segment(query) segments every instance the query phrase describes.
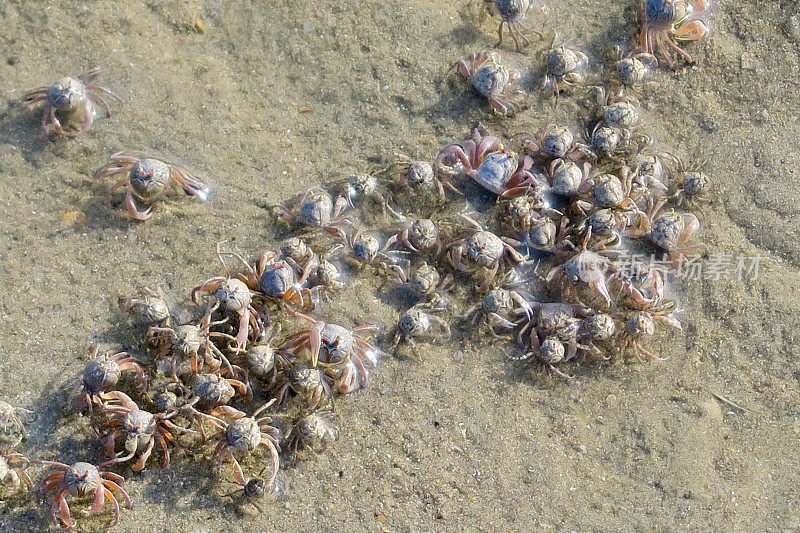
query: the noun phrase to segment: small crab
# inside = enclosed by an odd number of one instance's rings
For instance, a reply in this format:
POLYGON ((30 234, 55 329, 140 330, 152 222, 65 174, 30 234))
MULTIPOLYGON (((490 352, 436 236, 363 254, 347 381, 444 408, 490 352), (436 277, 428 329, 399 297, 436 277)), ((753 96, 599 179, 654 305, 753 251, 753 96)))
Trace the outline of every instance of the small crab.
POLYGON ((630 174, 631 186, 631 197, 636 201, 637 207, 644 210, 650 201, 668 196, 668 187, 664 183, 669 173, 666 161, 671 155, 648 150, 643 144, 637 152, 626 165, 621 168, 621 175, 625 180, 630 174))
MULTIPOLYGON (((29 460, 19 453, 4 453, 0 455, 0 491, 2 491, 2 497, 7 499, 16 493, 22 485, 23 481, 30 485, 33 483, 25 470, 32 464, 29 460), (11 486, 7 487, 9 481, 11 486)), ((0 504, 4 504, 5 501, 0 500, 0 504)))
POLYGON ((172 328, 151 326, 148 330, 147 338, 150 343, 156 346, 155 354, 159 358, 171 355, 170 368, 174 382, 178 382, 179 365, 184 361, 188 361, 193 374, 202 371, 205 363, 214 370, 218 369, 224 364, 228 371, 232 371, 232 366, 226 355, 211 341, 216 338, 237 343, 236 337, 217 331, 211 331, 212 327, 226 323, 227 319, 212 322, 210 314, 206 314, 197 324, 189 323, 172 328))
POLYGON ((276 349, 273 343, 280 333, 282 328, 280 324, 276 323, 259 332, 254 343, 249 348, 244 355, 246 366, 250 375, 260 379, 271 379, 270 384, 275 380, 275 373, 276 349))
POLYGON ((416 349, 416 340, 425 339, 434 341, 440 338, 450 340, 451 330, 449 324, 442 318, 431 313, 441 310, 433 305, 422 303, 414 306, 407 310, 401 315, 393 333, 392 349, 395 353, 401 343, 408 344, 413 354, 418 360, 419 356, 416 349))
POLYGON ((141 159, 121 152, 117 152, 111 156, 107 164, 94 175, 95 179, 123 173, 128 174, 115 183, 108 191, 107 202, 110 206, 112 195, 119 189, 125 187, 126 193, 124 202, 132 218, 139 221, 146 221, 152 216, 153 208, 152 203, 162 196, 174 182, 181 187, 186 195, 205 201, 210 193, 210 189, 187 170, 180 166, 166 163, 157 159, 151 158, 141 159), (138 201, 149 205, 144 211, 140 211, 136 203, 138 201))
MULTIPOLYGON (((475 305, 466 312, 467 317, 472 316, 473 325, 480 319, 487 325, 493 336, 510 340, 507 336, 498 334, 494 328, 509 330, 515 329, 527 318, 529 321, 534 313, 530 303, 532 296, 521 289, 526 285, 525 280, 514 279, 517 276, 506 276, 499 286, 489 291, 484 297, 481 302, 475 305)), ((512 270, 510 274, 516 274, 512 270)))
POLYGON ((237 274, 236 278, 245 283, 248 288, 256 295, 279 301, 288 301, 309 311, 315 307, 312 291, 302 286, 309 275, 314 266, 313 261, 306 264, 302 272, 298 272, 295 267, 297 263, 290 258, 283 259, 272 251, 268 250, 261 254, 254 268, 239 254, 235 252, 217 252, 220 257, 229 256, 237 260, 244 268, 244 273, 237 274))
POLYGON ((603 351, 597 344, 606 345, 614 338, 617 333, 617 325, 612 316, 605 313, 596 312, 582 320, 578 334, 579 341, 587 348, 589 352, 598 355, 603 356, 603 351))
MULTIPOLYGON (((498 28, 498 41, 496 47, 501 45, 503 41, 503 27, 507 26, 508 32, 514 40, 517 50, 521 51, 522 47, 519 41, 520 37, 527 46, 531 44, 530 40, 523 34, 521 30, 532 31, 542 38, 542 34, 525 25, 523 22, 533 7, 533 2, 530 0, 483 0, 488 4, 494 4, 501 21, 498 28)), ((544 7, 538 7, 534 9, 541 15, 545 13, 544 7)))
POLYGON ((530 170, 533 165, 533 160, 526 156, 519 158, 515 155, 507 152, 500 139, 493 136, 482 137, 479 130, 475 128, 472 139, 466 140, 460 145, 451 145, 444 149, 436 158, 433 167, 437 175, 444 172, 443 165, 461 163, 461 173, 471 178, 480 186, 498 195, 513 196, 525 193, 530 186, 538 184, 537 179, 530 170))
POLYGON ((108 352, 98 356, 99 346, 95 346, 91 353, 91 358, 85 366, 81 380, 74 388, 69 396, 68 403, 76 411, 82 409, 84 404, 88 405, 90 413, 92 412, 92 405, 101 403, 102 393, 107 389, 117 384, 123 371, 129 370, 134 372, 138 378, 140 390, 144 391, 147 387, 147 379, 144 366, 127 352, 120 352, 112 355, 108 352))
POLYGON ((573 87, 582 83, 585 79, 588 68, 588 57, 584 52, 565 47, 563 44, 556 48, 552 48, 547 54, 545 60, 546 64, 546 68, 543 80, 543 88, 552 88, 554 94, 557 98, 559 93, 563 91, 565 87, 573 87))
POLYGON ((313 453, 321 453, 331 446, 338 438, 339 431, 334 422, 335 414, 330 410, 324 410, 307 414, 298 419, 291 428, 287 438, 289 439, 290 445, 295 452, 299 449, 309 451, 313 453))
POLYGON ((501 57, 497 51, 486 50, 472 55, 469 59, 458 61, 457 68, 459 74, 472 83, 475 89, 487 99, 492 109, 504 116, 514 112, 521 104, 518 100, 525 96, 525 92, 516 85, 520 77, 520 72, 515 68, 507 67, 501 63, 501 57))
POLYGON ((703 245, 687 245, 686 243, 694 232, 700 228, 700 221, 696 216, 690 213, 678 213, 672 210, 663 213, 659 213, 667 200, 662 199, 653 204, 647 214, 640 213, 634 226, 627 230, 628 235, 635 238, 644 237, 668 255, 669 259, 674 263, 682 257, 694 254, 703 254, 708 249, 703 245))
POLYGON ((568 159, 557 158, 552 160, 547 169, 547 174, 551 187, 551 192, 555 194, 569 198, 578 197, 585 193, 587 189, 592 183, 591 179, 592 175, 591 171, 591 167, 588 162, 583 162, 582 165, 568 159))
POLYGON ((508 235, 523 235, 531 230, 535 225, 539 224, 541 219, 550 216, 561 216, 560 212, 549 207, 550 203, 550 188, 544 184, 540 187, 536 187, 538 192, 514 197, 505 197, 499 196, 496 203, 498 223, 502 232, 508 235))
POLYGON ((184 406, 188 420, 197 425, 201 440, 206 441, 206 436, 203 426, 204 415, 209 415, 217 417, 223 415, 235 420, 244 417, 245 413, 227 404, 236 396, 244 397, 249 395, 250 389, 246 383, 237 379, 223 377, 219 374, 212 374, 202 373, 195 376, 190 391, 180 384, 184 392, 191 392, 184 406))
POLYGON ((587 352, 591 348, 578 341, 582 320, 590 313, 590 309, 580 304, 572 304, 559 302, 551 303, 533 303, 533 318, 518 332, 518 339, 522 340, 526 332, 530 330, 528 351, 521 357, 515 358, 523 360, 533 357, 547 366, 550 371, 564 378, 570 378, 570 376, 556 368, 557 364, 574 359, 579 349, 587 352))
POLYGON ((55 525, 59 527, 59 519, 68 528, 75 526, 66 498, 67 494, 78 497, 93 496, 92 505, 86 510, 86 514, 93 514, 99 511, 107 500, 112 504, 114 511, 114 519, 105 526, 110 529, 117 524, 120 514, 120 507, 115 492, 122 496, 126 508, 131 509, 131 501, 129 496, 122 486, 124 482, 124 478, 116 473, 104 471, 103 468, 118 461, 112 459, 96 466, 85 462, 78 462, 72 465, 51 461, 34 461, 34 464, 57 467, 60 471, 45 478, 37 493, 37 500, 40 506, 43 502, 45 494, 51 490, 55 491, 50 509, 50 517, 55 525))
POLYGON ((681 331, 682 327, 678 319, 673 316, 676 306, 673 300, 648 306, 644 310, 631 312, 626 316, 622 316, 625 325, 620 342, 620 352, 625 353, 629 347, 638 360, 648 359, 661 361, 665 359, 654 354, 641 345, 642 340, 654 335, 656 328, 656 321, 681 331))
POLYGON ((693 164, 688 164, 672 154, 666 154, 666 157, 671 160, 673 168, 670 169, 675 181, 675 191, 669 198, 676 200, 678 206, 698 207, 702 210, 703 205, 712 203, 711 197, 709 199, 708 193, 712 187, 712 182, 710 176, 701 169, 708 163, 706 161, 693 164))
POLYGON ((634 260, 619 265, 614 277, 620 288, 620 294, 628 297, 636 307, 652 306, 664 296, 664 282, 662 272, 653 265, 634 260))
POLYGON ((640 33, 640 42, 645 52, 652 55, 659 54, 669 68, 674 69, 675 65, 665 46, 669 47, 688 63, 694 63, 692 56, 678 46, 675 42, 692 42, 700 39, 709 31, 705 23, 697 18, 701 14, 705 11, 706 4, 705 0, 645 0, 645 15, 646 21, 640 33))
POLYGON ((344 228, 353 225, 350 220, 341 216, 348 206, 348 201, 345 197, 339 196, 334 200, 329 193, 320 187, 316 186, 295 196, 290 203, 291 207, 277 206, 277 216, 279 220, 298 223, 309 228, 320 228, 333 235, 337 235, 344 238, 344 228))
POLYGON ((523 132, 518 133, 513 137, 522 136, 525 153, 547 160, 559 158, 574 159, 590 150, 588 146, 577 141, 571 130, 567 127, 549 123, 534 134, 523 132))
POLYGON ((345 242, 345 247, 348 252, 344 260, 348 265, 357 270, 362 270, 367 266, 378 268, 392 260, 384 252, 386 246, 381 246, 379 239, 373 232, 365 232, 363 229, 359 228, 350 232, 345 242))
POLYGON ((312 411, 331 402, 333 397, 332 378, 322 369, 310 366, 296 360, 288 361, 281 359, 280 369, 276 380, 271 389, 273 397, 277 399, 278 405, 283 404, 289 396, 290 392, 302 402, 305 410, 312 411))
POLYGON ((347 199, 348 205, 352 208, 356 208, 356 202, 360 202, 373 205, 378 204, 381 208, 381 213, 385 218, 388 213, 395 217, 400 217, 402 214, 395 210, 389 203, 392 198, 391 192, 388 186, 378 175, 367 173, 354 173, 347 176, 341 183, 340 188, 343 189, 343 197, 347 199))
POLYGON ((258 501, 281 493, 282 489, 277 479, 271 486, 262 476, 264 472, 270 465, 266 463, 257 476, 246 480, 240 484, 239 480, 229 481, 231 483, 235 483, 241 487, 231 493, 224 495, 233 499, 239 499, 241 505, 248 503, 252 505, 260 513, 264 512, 258 501))
MULTIPOLYGON (((584 239, 581 250, 561 265, 554 267, 545 278, 548 282, 561 278, 567 282, 565 289, 574 288, 580 291, 588 290, 592 293, 601 296, 606 305, 610 307, 612 302, 607 283, 607 274, 615 272, 615 267, 608 258, 609 255, 618 255, 618 250, 604 250, 605 242, 594 243, 595 251, 588 249, 588 244, 592 233, 590 229, 584 239)), ((580 296, 576 296, 577 301, 582 304, 580 296)))
POLYGON ((143 287, 126 298, 120 298, 120 303, 124 310, 130 314, 133 320, 137 325, 146 327, 167 325, 171 319, 171 315, 168 303, 164 300, 164 294, 160 287, 155 291, 147 287, 143 287))
POLYGON ((40 86, 27 90, 23 95, 22 110, 40 102, 46 102, 41 123, 42 136, 49 142, 48 125, 52 123, 57 134, 66 134, 65 126, 72 126, 76 123, 77 133, 83 133, 91 127, 95 114, 93 100, 103 105, 108 115, 111 115, 110 108, 101 94, 109 95, 121 102, 121 98, 109 90, 89 83, 101 73, 99 66, 81 73, 77 78, 67 77, 61 78, 48 86, 40 86))
POLYGON ((600 112, 600 117, 606 125, 615 128, 621 128, 629 130, 635 127, 639 120, 639 111, 640 103, 634 96, 626 95, 621 91, 615 93, 608 91, 602 86, 594 86, 597 93, 597 102, 600 112))
POLYGON ((24 427, 23 422, 29 422, 34 418, 35 414, 33 411, 13 406, 7 402, 0 400, 0 433, 6 435, 15 434, 20 439, 26 436, 27 432, 24 427))
POLYGON ((325 365, 339 365, 351 360, 355 363, 362 376, 366 379, 367 367, 374 368, 381 356, 385 355, 382 351, 363 339, 358 333, 379 330, 378 326, 373 324, 363 324, 350 329, 334 324, 327 323, 304 314, 287 308, 289 314, 310 323, 311 327, 287 337, 283 349, 296 357, 304 349, 309 349, 311 366, 315 368, 319 362, 325 365))
POLYGON ((404 227, 387 240, 384 251, 395 245, 402 245, 414 254, 423 256, 428 255, 435 259, 440 257, 443 247, 448 242, 450 230, 449 223, 442 221, 438 222, 432 219, 426 218, 413 219, 404 217, 404 227))
POLYGON ((654 55, 649 53, 635 52, 630 52, 624 56, 620 47, 616 44, 612 49, 611 55, 611 60, 615 62, 615 66, 617 78, 622 86, 629 88, 636 89, 652 83, 646 81, 649 72, 658 66, 658 62, 654 55))
POLYGON ((180 413, 175 409, 167 413, 159 413, 153 414, 143 410, 125 393, 118 391, 112 391, 104 395, 104 400, 108 401, 102 406, 105 413, 111 415, 108 425, 108 431, 102 439, 103 446, 107 456, 119 458, 119 462, 127 461, 135 456, 139 456, 132 468, 134 472, 142 471, 153 450, 157 440, 165 457, 161 466, 166 468, 170 461, 169 447, 179 447, 173 432, 177 431, 197 435, 195 431, 175 425, 169 419, 180 413), (115 452, 115 442, 119 437, 124 437, 124 449, 128 456, 118 456, 115 452))
POLYGON ((452 281, 452 276, 449 274, 442 276, 436 268, 436 267, 424 261, 413 267, 407 259, 400 264, 387 265, 387 270, 390 274, 389 278, 389 282, 395 286, 407 289, 418 297, 428 301, 442 298, 438 291, 446 289, 452 281))
POLYGON ((481 225, 466 215, 461 215, 474 229, 467 237, 455 240, 448 245, 448 260, 452 267, 461 272, 471 271, 475 272, 481 269, 488 269, 489 271, 479 286, 478 291, 483 293, 487 292, 496 276, 504 273, 506 263, 513 265, 522 263, 527 259, 523 255, 516 251, 513 246, 514 241, 506 237, 500 237, 493 233, 485 230, 481 225))
POLYGON ((383 173, 394 177, 389 186, 395 198, 403 202, 403 207, 416 211, 423 207, 437 206, 445 203, 447 199, 445 192, 445 188, 459 195, 461 194, 448 179, 435 173, 434 165, 427 161, 415 160, 403 154, 396 154, 391 164, 387 166, 383 173))
POLYGON ((225 455, 231 463, 236 481, 242 485, 246 483, 241 467, 234 454, 234 449, 248 454, 263 445, 269 450, 271 464, 271 474, 267 481, 267 486, 272 486, 276 479, 280 466, 278 440, 280 436, 279 430, 272 426, 272 417, 268 416, 258 417, 262 412, 273 404, 277 400, 273 399, 256 409, 252 416, 239 418, 229 423, 213 416, 205 416, 213 425, 222 430, 215 438, 219 441, 215 447, 212 456, 217 464, 221 465, 225 455))
POLYGON ((259 311, 253 306, 251 290, 245 281, 232 276, 223 258, 223 252, 220 252, 218 244, 216 254, 225 271, 224 276, 216 276, 193 288, 191 292, 192 301, 196 303, 198 294, 213 294, 213 305, 210 301, 206 312, 208 316, 219 307, 226 312, 238 316, 237 333, 236 339, 237 349, 241 350, 245 347, 252 327, 256 327, 259 320, 259 311))

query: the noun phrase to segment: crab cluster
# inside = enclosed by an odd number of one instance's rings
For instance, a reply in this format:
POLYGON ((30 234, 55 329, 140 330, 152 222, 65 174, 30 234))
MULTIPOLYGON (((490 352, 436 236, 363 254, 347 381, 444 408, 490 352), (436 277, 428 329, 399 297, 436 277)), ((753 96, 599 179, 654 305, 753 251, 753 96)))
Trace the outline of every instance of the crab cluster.
MULTIPOLYGON (((678 67, 673 54, 690 65, 694 62, 693 57, 676 43, 697 41, 707 34, 709 28, 702 19, 706 14, 706 2, 702 0, 645 0, 643 14, 644 22, 634 49, 624 55, 617 45, 612 51, 610 58, 614 61, 618 83, 625 87, 638 88, 648 84, 647 75, 660 64, 657 55, 668 68, 674 70, 678 67)), ((500 53, 494 50, 482 50, 456 63, 456 71, 472 85, 477 92, 486 99, 495 113, 505 116, 512 114, 525 107, 526 92, 520 82, 531 77, 522 70, 504 62, 500 53)), ((541 86, 551 91, 555 97, 585 83, 590 78, 589 57, 581 48, 562 43, 556 46, 556 37, 553 31, 553 38, 548 49, 544 50, 540 76, 541 86)), ((544 7, 530 0, 485 0, 499 20, 497 48, 503 43, 503 30, 506 26, 519 52, 532 43, 524 33, 536 33, 541 41, 543 34, 524 24, 530 19, 538 23, 543 21, 544 7)))
MULTIPOLYGON (((674 42, 699 40, 706 32, 703 0, 646 0, 639 50, 613 52, 617 80, 608 86, 597 86, 591 116, 580 131, 555 123, 505 138, 475 128, 465 141, 447 146, 425 161, 398 154, 383 167, 311 188, 270 209, 272 218, 293 232, 276 248, 261 251, 253 262, 235 250, 216 249, 220 271, 187 291, 192 307, 175 314, 160 290, 143 289, 119 301, 141 336, 129 351, 102 353, 95 347, 66 402, 71 411, 87 415, 102 463, 31 460, 14 451, 25 435, 24 422, 32 413, 0 401, 0 499, 12 498, 29 479, 32 465, 56 469, 41 481, 36 500, 42 505, 49 494, 49 516, 56 526, 74 527, 70 504, 83 500, 90 504, 83 514, 99 513, 108 502, 114 515, 107 527, 117 524, 122 507, 132 507, 120 470, 139 472, 156 464, 167 469, 176 453, 189 449, 239 489, 227 495, 257 507, 263 497, 281 492, 280 470, 287 456, 322 453, 338 438, 333 406, 339 397, 363 390, 386 352, 421 357, 420 344, 488 330, 488 340, 509 343, 512 360, 535 360, 551 372, 567 379, 569 362, 661 360, 647 344, 661 327, 681 329, 677 302, 666 295, 667 276, 653 263, 631 257, 649 254, 670 265, 704 252, 704 246, 689 243, 701 222, 687 209, 709 203, 710 180, 699 161, 690 163, 656 148, 652 139, 640 131, 638 91, 660 59, 674 68, 671 50, 690 64, 693 58, 674 42), (320 310, 348 285, 348 278, 366 274, 383 279, 378 291, 391 291, 401 316, 389 332, 369 323, 340 325, 323 320, 320 310), (175 316, 194 316, 182 323, 175 316), (229 478, 221 467, 230 464, 229 478)), ((150 218, 153 204, 175 185, 190 197, 206 200, 210 189, 182 166, 121 152, 113 155, 95 177, 119 176, 107 196, 124 189, 124 204, 133 220, 150 218)), ((25 92, 23 109, 43 102, 42 135, 83 133, 93 124, 96 102, 111 112, 105 97, 120 97, 91 82, 101 71, 97 68, 25 92)), ((522 110, 527 94, 520 86, 524 73, 503 63, 499 52, 486 50, 457 63, 457 70, 503 116, 522 110)), ((542 84, 557 96, 588 81, 589 57, 579 49, 554 42, 544 56, 542 84)), ((498 46, 506 27, 519 50, 530 44, 526 19, 545 10, 528 0, 486 0, 501 18, 498 46)))

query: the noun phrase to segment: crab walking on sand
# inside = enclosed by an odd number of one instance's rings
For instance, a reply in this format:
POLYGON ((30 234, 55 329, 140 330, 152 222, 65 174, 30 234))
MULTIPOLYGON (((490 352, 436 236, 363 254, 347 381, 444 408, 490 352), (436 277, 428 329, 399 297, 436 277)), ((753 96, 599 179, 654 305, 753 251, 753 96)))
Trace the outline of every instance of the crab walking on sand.
POLYGON ((25 109, 41 102, 46 102, 41 123, 41 129, 43 138, 49 141, 48 125, 52 123, 57 134, 67 134, 69 128, 77 128, 77 134, 82 133, 89 129, 93 123, 95 112, 93 102, 99 102, 110 116, 110 107, 102 95, 106 94, 121 102, 121 98, 110 90, 89 83, 101 73, 99 66, 81 73, 77 78, 69 77, 64 77, 57 80, 49 86, 40 86, 27 90, 23 95, 23 103, 20 109, 25 109))

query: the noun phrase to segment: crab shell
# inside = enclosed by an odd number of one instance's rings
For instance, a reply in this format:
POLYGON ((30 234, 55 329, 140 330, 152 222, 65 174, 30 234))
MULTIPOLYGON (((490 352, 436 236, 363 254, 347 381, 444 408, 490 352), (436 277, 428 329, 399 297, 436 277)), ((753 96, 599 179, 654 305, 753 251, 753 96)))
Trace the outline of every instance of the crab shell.
POLYGON ((265 294, 273 297, 282 298, 296 283, 296 277, 294 269, 286 262, 282 260, 277 260, 266 265, 266 266, 258 281, 258 289, 265 294))
POLYGON ((483 161, 471 175, 473 179, 484 188, 498 195, 503 193, 506 189, 506 184, 515 172, 518 166, 518 157, 503 151, 498 151, 488 154, 483 161))
POLYGON ((466 240, 467 254, 471 261, 478 266, 488 267, 493 265, 499 261, 502 257, 505 249, 503 241, 496 234, 486 231, 477 231, 466 240))
POLYGON ((502 94, 511 77, 511 72, 507 67, 498 64, 493 60, 489 60, 471 75, 471 80, 477 91, 487 98, 491 98, 502 94))
POLYGON ((329 224, 331 221, 333 209, 333 201, 328 193, 320 191, 311 194, 304 199, 301 204, 299 210, 298 219, 301 223, 313 226, 323 227, 329 224))
POLYGON ((133 190, 141 200, 149 202, 155 200, 164 193, 169 185, 172 178, 172 173, 169 166, 165 163, 156 159, 147 158, 138 160, 132 167, 129 176, 130 184, 133 190))
POLYGON ((89 97, 89 93, 85 84, 78 79, 70 77, 64 77, 53 83, 47 90, 47 100, 48 104, 60 111, 69 111, 83 107, 89 97))
POLYGON ((231 312, 239 312, 245 309, 250 305, 252 297, 249 289, 243 281, 235 278, 229 278, 222 282, 219 286, 214 295, 224 309, 231 312))
POLYGON ((68 469, 65 474, 64 483, 69 492, 74 495, 81 496, 85 496, 93 493, 102 481, 98 470, 94 465, 83 462, 77 462, 68 469))
POLYGON ((575 196, 580 193, 579 188, 583 180, 583 171, 576 162, 558 159, 553 169, 552 180, 553 185, 551 189, 553 193, 563 196, 575 196))
POLYGON ((402 314, 398 322, 398 328, 402 335, 408 338, 424 333, 430 329, 431 324, 429 316, 424 312, 415 308, 411 308, 402 314))
POLYGON ((121 376, 121 371, 116 361, 110 360, 104 360, 100 358, 96 358, 89 361, 86 365, 83 374, 83 384, 87 391, 92 392, 98 392, 116 384, 121 376))
POLYGON ((543 341, 542 341, 539 347, 539 356, 541 360, 551 365, 556 364, 564 360, 565 354, 565 348, 562 342, 555 337, 548 337, 543 341))
POLYGON ((195 378, 193 386, 193 394, 199 398, 197 406, 200 408, 214 407, 226 404, 235 396, 235 390, 226 379, 214 374, 198 374, 195 378))
POLYGON ((126 414, 122 422, 122 430, 126 438, 125 443, 125 450, 130 453, 135 453, 143 451, 151 440, 156 428, 156 418, 149 412, 137 409, 126 414))
POLYGON ((352 351, 354 346, 353 336, 349 330, 339 325, 326 323, 320 335, 321 345, 319 360, 326 363, 339 363, 348 357, 352 351))
POLYGON ((262 437, 260 428, 256 420, 250 417, 245 417, 232 421, 227 427, 225 433, 226 442, 230 446, 242 452, 248 452, 256 449, 261 442, 262 437))

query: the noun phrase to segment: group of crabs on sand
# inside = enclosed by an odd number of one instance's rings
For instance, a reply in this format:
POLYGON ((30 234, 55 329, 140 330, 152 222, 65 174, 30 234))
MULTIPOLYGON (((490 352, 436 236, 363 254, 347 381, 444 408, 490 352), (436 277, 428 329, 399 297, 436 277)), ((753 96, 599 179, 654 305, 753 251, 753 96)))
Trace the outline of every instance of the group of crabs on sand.
MULTIPOLYGON (((27 481, 31 464, 55 468, 36 492, 39 504, 51 493, 50 517, 55 525, 75 526, 67 498, 92 499, 87 515, 110 503, 114 514, 108 528, 118 523, 121 503, 131 507, 122 476, 109 468, 125 464, 137 473, 147 467, 158 447, 165 468, 175 450, 196 451, 209 444, 214 465, 230 463, 238 501, 257 505, 260 498, 278 492, 282 453, 323 452, 337 439, 333 398, 362 390, 386 351, 419 357, 417 343, 451 338, 450 316, 468 325, 480 322, 492 336, 509 343, 511 358, 532 361, 566 379, 563 362, 660 358, 644 345, 663 326, 680 329, 675 301, 665 296, 665 274, 651 262, 629 259, 633 250, 660 253, 671 263, 702 253, 705 247, 687 243, 700 224, 696 215, 675 209, 709 204, 710 179, 700 166, 654 148, 651 138, 639 132, 639 102, 632 94, 649 83, 645 78, 658 64, 655 54, 672 67, 671 50, 688 62, 692 58, 674 42, 699 40, 706 28, 697 17, 704 5, 683 0, 646 0, 639 50, 618 59, 612 88, 597 87, 597 107, 584 132, 576 134, 566 126, 548 124, 536 133, 520 132, 507 142, 520 145, 515 153, 500 139, 475 129, 469 139, 446 147, 431 161, 400 155, 370 173, 355 173, 325 187, 316 186, 271 209, 274 218, 298 232, 251 264, 237 252, 216 249, 222 272, 191 289, 196 319, 178 325, 162 292, 143 288, 120 302, 144 335, 136 348, 142 355, 94 351, 67 403, 74 412, 85 412, 108 460, 99 464, 32 461, 10 450, 20 442, 28 412, 0 401, 0 434, 20 437, 0 455, 0 481, 9 497, 27 481), (347 276, 362 273, 382 277, 380 288, 409 303, 395 326, 376 341, 366 337, 380 327, 362 323, 351 328, 317 319, 310 313, 341 292, 347 276), (248 463, 264 462, 256 476, 246 476, 240 461, 249 456, 248 463), (543 276, 538 269, 543 262, 551 266, 543 276)), ((206 200, 209 188, 183 167, 118 152, 96 176, 121 175, 108 194, 125 188, 125 205, 134 220, 150 218, 153 203, 175 183, 188 195, 206 200)), ((96 69, 25 92, 25 107, 44 101, 43 135, 83 132, 92 125, 95 101, 109 110, 104 96, 119 97, 91 82, 100 71, 96 69)), ((487 50, 457 64, 460 71, 502 116, 512 109, 518 73, 501 65, 498 53, 487 50)), ((548 52, 544 80, 557 93, 582 84, 589 60, 584 53, 561 46, 548 52)), ((490 1, 500 18, 499 37, 506 26, 518 47, 526 39, 524 20, 534 9, 529 0, 490 1)))

